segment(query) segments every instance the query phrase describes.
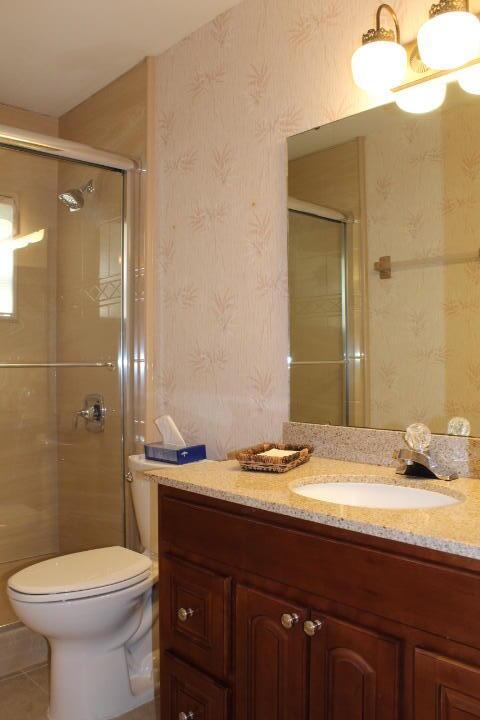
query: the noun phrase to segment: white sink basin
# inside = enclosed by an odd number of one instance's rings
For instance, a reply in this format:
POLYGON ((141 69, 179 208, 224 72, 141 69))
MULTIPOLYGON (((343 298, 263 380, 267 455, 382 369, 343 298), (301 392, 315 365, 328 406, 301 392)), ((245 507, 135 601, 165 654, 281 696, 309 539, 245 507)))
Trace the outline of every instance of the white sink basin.
POLYGON ((385 509, 408 509, 437 508, 457 504, 460 500, 444 493, 406 486, 382 483, 380 477, 378 482, 373 480, 358 482, 360 478, 350 477, 348 481, 336 482, 329 482, 325 477, 322 482, 314 482, 289 488, 296 494, 316 500, 349 506, 385 509))

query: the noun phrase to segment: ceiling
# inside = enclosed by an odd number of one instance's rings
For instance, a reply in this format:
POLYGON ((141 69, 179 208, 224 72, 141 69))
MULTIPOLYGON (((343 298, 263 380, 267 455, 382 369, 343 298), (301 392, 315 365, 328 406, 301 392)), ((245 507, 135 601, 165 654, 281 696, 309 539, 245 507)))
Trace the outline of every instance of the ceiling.
POLYGON ((236 4, 239 0, 17 0, 3 3, 1 16, 2 38, 0 45, 0 102, 53 116, 59 116, 79 103, 123 73, 146 56, 161 53, 222 12, 236 4))

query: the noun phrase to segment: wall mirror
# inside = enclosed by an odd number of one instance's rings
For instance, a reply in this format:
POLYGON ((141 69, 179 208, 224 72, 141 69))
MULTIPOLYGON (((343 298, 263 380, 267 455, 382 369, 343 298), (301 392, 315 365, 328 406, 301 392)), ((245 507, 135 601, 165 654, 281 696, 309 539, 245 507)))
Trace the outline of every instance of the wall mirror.
MULTIPOLYGON (((391 103, 288 138, 288 252, 290 319, 290 418, 295 421, 402 430, 413 421, 425 422, 435 433, 449 433, 449 420, 459 416, 468 418, 471 435, 480 436, 480 98, 462 92, 456 84, 449 87, 447 100, 440 110, 424 115, 407 114, 391 103)), ((451 434, 468 434, 468 425, 450 425, 451 434)))

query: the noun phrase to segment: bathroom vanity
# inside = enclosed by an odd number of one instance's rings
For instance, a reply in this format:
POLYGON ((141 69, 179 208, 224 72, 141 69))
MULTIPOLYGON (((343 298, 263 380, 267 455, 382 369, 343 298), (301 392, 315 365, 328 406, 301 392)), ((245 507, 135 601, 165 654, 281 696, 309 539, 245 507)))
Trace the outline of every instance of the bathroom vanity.
POLYGON ((164 720, 349 720, 472 720, 480 717, 480 481, 412 481, 436 491, 454 494, 461 502, 445 507, 404 511, 355 508, 316 501, 291 492, 296 485, 314 477, 364 475, 364 480, 409 484, 391 469, 316 458, 284 476, 240 472, 236 461, 155 472, 159 485, 159 504, 162 707, 164 720))

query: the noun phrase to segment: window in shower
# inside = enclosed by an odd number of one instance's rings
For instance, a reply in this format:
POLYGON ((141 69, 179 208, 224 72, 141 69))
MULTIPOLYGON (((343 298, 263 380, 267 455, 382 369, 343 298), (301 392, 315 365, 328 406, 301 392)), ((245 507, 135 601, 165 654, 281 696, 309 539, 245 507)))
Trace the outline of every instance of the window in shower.
POLYGON ((15 313, 15 269, 14 246, 13 239, 15 234, 17 223, 16 203, 12 197, 0 196, 0 317, 7 318, 13 318, 15 313))

